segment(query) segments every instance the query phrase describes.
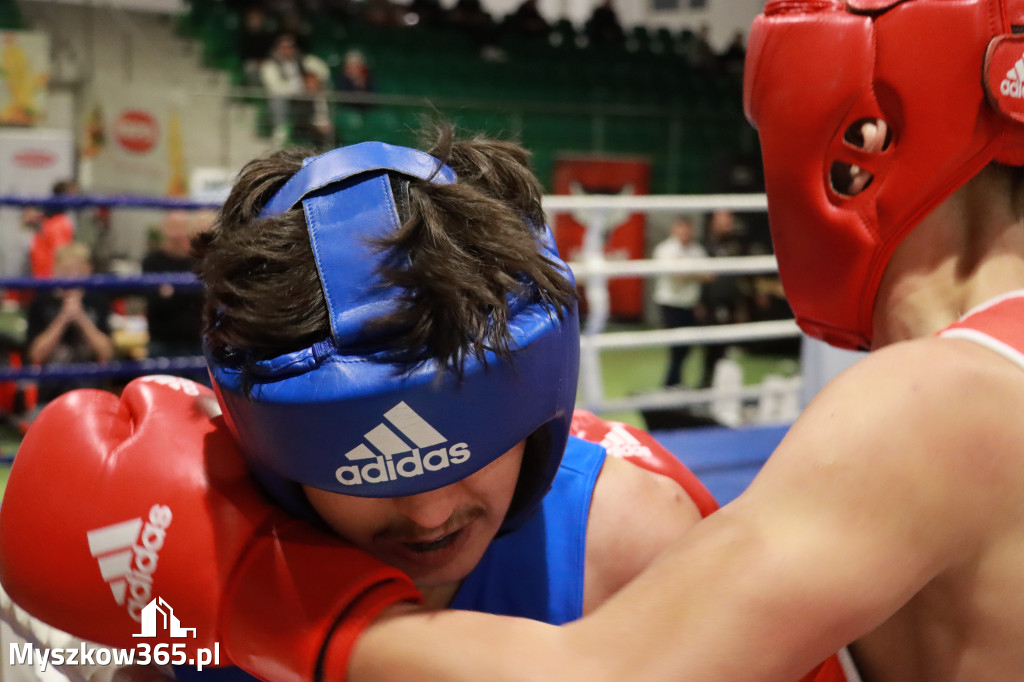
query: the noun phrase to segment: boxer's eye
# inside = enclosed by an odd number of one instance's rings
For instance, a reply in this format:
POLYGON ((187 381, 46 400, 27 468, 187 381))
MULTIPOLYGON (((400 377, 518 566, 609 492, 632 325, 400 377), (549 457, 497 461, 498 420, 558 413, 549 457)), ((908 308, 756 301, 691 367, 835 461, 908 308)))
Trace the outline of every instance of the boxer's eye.
MULTIPOLYGON (((847 144, 869 153, 881 153, 887 150, 891 143, 891 132, 884 120, 875 118, 862 118, 850 125, 844 133, 844 140, 847 144)), ((844 162, 833 162, 830 171, 830 182, 834 191, 845 196, 855 196, 862 192, 871 184, 873 177, 871 173, 857 166, 844 162)))

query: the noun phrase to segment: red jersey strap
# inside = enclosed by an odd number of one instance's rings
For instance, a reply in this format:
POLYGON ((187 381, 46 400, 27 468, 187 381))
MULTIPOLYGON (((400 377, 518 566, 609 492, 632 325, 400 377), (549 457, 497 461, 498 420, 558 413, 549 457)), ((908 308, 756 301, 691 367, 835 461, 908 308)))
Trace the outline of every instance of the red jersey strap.
POLYGON ((719 508, 713 496, 689 469, 683 463, 645 431, 624 423, 603 420, 588 411, 575 410, 571 424, 570 434, 583 440, 600 444, 609 454, 626 460, 638 466, 671 478, 681 485, 694 502, 703 518, 719 508))
POLYGON ((848 648, 843 648, 840 652, 830 657, 798 682, 863 682, 856 668, 848 648))
POLYGON ((971 310, 958 321, 937 334, 945 338, 959 338, 969 340, 993 350, 1020 367, 1024 369, 1024 290, 1009 292, 993 299, 971 310))

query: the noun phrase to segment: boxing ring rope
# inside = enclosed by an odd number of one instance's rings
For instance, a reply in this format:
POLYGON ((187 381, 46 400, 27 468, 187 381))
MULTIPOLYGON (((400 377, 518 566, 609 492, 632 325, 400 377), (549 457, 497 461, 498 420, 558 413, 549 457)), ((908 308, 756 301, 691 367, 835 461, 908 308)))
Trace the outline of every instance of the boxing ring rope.
MULTIPOLYGON (((600 357, 601 351, 676 345, 726 344, 799 337, 800 331, 792 320, 622 332, 606 332, 610 312, 609 281, 618 278, 679 274, 752 275, 778 272, 774 256, 711 258, 687 261, 609 260, 604 253, 605 236, 627 216, 637 213, 691 213, 723 209, 739 212, 765 211, 765 194, 695 196, 553 195, 543 197, 543 207, 552 222, 557 214, 570 213, 586 227, 580 252, 569 264, 578 282, 586 286, 588 313, 581 338, 581 376, 579 406, 595 412, 671 408, 733 400, 740 401, 777 397, 780 390, 799 391, 798 380, 781 389, 779 385, 700 389, 658 389, 615 400, 605 397, 600 357)), ((0 381, 68 379, 73 377, 120 378, 158 372, 204 374, 205 362, 200 356, 187 358, 155 358, 99 364, 51 365, 18 368, 0 367, 0 381)), ((37 290, 54 287, 84 287, 124 293, 170 284, 187 290, 202 286, 191 273, 156 273, 130 276, 100 274, 83 279, 38 279, 23 277, 0 277, 0 289, 37 290)), ((161 197, 79 195, 49 198, 0 195, 0 206, 29 206, 71 209, 99 207, 130 209, 201 210, 217 208, 219 204, 161 197)))
POLYGON ((665 329, 630 332, 605 332, 610 313, 609 279, 626 277, 649 277, 661 274, 712 274, 728 276, 777 273, 775 256, 731 257, 669 262, 646 259, 624 261, 607 259, 604 252, 605 236, 627 216, 636 213, 696 213, 722 209, 738 212, 763 212, 768 208, 765 194, 693 196, 565 195, 544 197, 543 206, 551 222, 559 213, 571 213, 585 228, 580 254, 569 265, 578 282, 586 284, 588 314, 581 338, 580 406, 598 413, 612 411, 653 408, 658 409, 753 399, 778 399, 780 391, 795 392, 800 390, 799 380, 787 382, 784 387, 775 381, 765 386, 699 389, 663 389, 616 400, 605 398, 600 357, 601 350, 676 345, 717 344, 800 337, 801 332, 793 320, 729 324, 698 328, 665 329))

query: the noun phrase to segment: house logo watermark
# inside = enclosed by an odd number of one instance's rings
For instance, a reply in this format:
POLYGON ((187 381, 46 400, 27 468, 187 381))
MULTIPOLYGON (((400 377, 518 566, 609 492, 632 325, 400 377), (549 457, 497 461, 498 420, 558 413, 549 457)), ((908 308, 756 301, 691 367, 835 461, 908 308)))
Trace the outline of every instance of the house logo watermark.
POLYGON ((172 608, 162 597, 155 597, 140 610, 141 631, 131 636, 140 639, 162 639, 183 640, 172 644, 164 642, 154 645, 148 642, 141 642, 133 648, 110 648, 82 642, 77 647, 41 648, 31 643, 10 643, 8 659, 11 665, 34 666, 42 673, 50 667, 107 665, 124 666, 157 664, 162 665, 190 666, 201 672, 205 667, 220 665, 220 652, 219 643, 214 643, 213 649, 189 647, 186 641, 197 637, 196 628, 184 627, 172 608))

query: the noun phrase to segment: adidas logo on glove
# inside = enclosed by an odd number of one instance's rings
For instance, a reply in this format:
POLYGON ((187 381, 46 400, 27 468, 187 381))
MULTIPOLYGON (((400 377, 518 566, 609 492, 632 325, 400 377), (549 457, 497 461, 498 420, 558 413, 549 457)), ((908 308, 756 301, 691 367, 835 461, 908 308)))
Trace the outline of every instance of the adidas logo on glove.
POLYGON ((109 585, 118 605, 127 607, 128 613, 133 620, 141 622, 143 609, 152 601, 152 588, 153 576, 157 568, 159 551, 163 547, 167 530, 172 520, 172 513, 169 507, 155 504, 149 511, 148 521, 144 521, 141 517, 99 528, 86 532, 91 556, 97 558, 102 577, 109 585))
POLYGON ((1024 55, 1022 58, 1018 59, 1013 68, 1008 71, 1005 78, 1000 85, 1000 91, 1002 95, 1024 99, 1024 86, 1021 85, 1024 80, 1024 55))
POLYGON ((435 471, 466 462, 471 454, 466 443, 462 442, 446 447, 435 448, 448 440, 403 401, 384 413, 384 419, 416 447, 412 446, 384 422, 364 435, 376 452, 363 443, 346 453, 345 458, 354 464, 339 467, 336 471, 336 480, 345 485, 358 485, 366 483, 380 483, 396 480, 399 476, 409 478, 421 475, 428 471, 435 471), (395 459, 400 453, 406 456, 395 459))

